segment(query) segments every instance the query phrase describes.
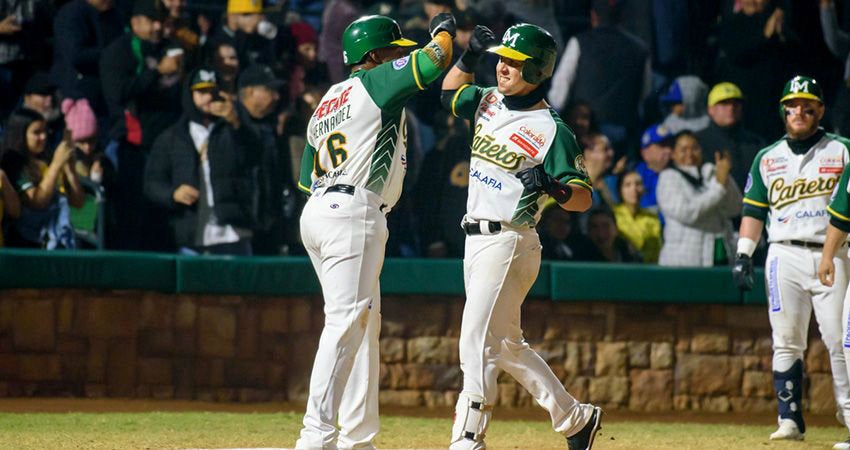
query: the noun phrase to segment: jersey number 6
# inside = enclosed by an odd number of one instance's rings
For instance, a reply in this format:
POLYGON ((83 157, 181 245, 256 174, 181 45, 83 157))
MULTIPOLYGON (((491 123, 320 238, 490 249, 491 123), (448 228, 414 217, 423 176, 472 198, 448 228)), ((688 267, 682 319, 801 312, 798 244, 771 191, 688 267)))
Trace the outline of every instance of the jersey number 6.
MULTIPOLYGON (((347 142, 345 135, 339 132, 335 132, 327 138, 325 147, 326 147, 332 168, 338 168, 348 157, 348 151, 344 146, 347 142)), ((316 152, 314 168, 317 176, 318 177, 324 176, 328 171, 322 167, 321 163, 320 152, 316 152)))

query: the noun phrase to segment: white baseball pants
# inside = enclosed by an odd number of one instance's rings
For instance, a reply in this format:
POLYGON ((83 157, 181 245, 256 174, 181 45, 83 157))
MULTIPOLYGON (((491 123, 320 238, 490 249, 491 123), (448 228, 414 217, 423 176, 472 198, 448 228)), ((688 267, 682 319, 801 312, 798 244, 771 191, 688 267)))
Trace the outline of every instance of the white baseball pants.
POLYGON ((379 277, 382 268, 388 231, 384 214, 380 210, 382 201, 379 195, 357 187, 353 195, 319 189, 311 197, 303 210, 300 223, 302 239, 321 284, 324 300, 325 321, 312 371, 308 401, 300 437, 295 446, 298 450, 374 449, 372 441, 379 429, 378 404, 380 311, 379 277))
POLYGON ((845 418, 845 423, 850 424, 850 379, 846 362, 850 355, 850 349, 843 345, 843 341, 850 345, 850 340, 845 340, 847 333, 848 309, 845 294, 847 289, 849 264, 846 249, 840 250, 834 260, 835 268, 834 283, 832 287, 823 286, 819 281, 817 271, 821 258, 822 250, 778 243, 772 243, 769 248, 765 268, 769 305, 769 318, 772 330, 773 348, 773 371, 785 372, 789 370, 796 360, 804 360, 804 353, 807 347, 808 331, 812 310, 814 312, 821 336, 830 358, 836 404, 845 418))
MULTIPOLYGON (((460 359, 463 376, 463 393, 484 398, 485 405, 493 405, 498 395, 497 378, 501 370, 507 371, 550 413, 553 429, 568 436, 577 433, 588 421, 593 412, 592 406, 581 404, 569 394, 547 364, 525 341, 520 323, 522 303, 538 275, 541 259, 541 245, 535 229, 504 229, 501 233, 490 235, 474 235, 466 237, 464 265, 466 297, 460 336, 460 359)), ((479 428, 481 438, 474 441, 467 439, 457 440, 450 446, 451 450, 487 448, 482 439, 492 411, 485 411, 483 422, 479 428)))

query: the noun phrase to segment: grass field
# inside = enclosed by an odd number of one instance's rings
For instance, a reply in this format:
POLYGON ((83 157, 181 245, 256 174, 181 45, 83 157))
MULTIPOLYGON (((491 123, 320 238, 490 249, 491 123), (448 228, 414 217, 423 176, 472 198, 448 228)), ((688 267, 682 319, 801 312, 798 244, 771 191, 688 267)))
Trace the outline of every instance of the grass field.
MULTIPOLYGON (((300 427, 301 412, 264 412, 182 411, 153 412, 0 412, 0 449, 116 449, 293 447, 300 427)), ((731 416, 689 417, 699 422, 672 422, 670 417, 646 421, 639 416, 619 416, 612 413, 604 422, 594 450, 705 449, 740 450, 767 449, 830 449, 833 443, 847 438, 847 431, 823 418, 814 421, 823 423, 810 427, 805 442, 771 442, 766 438, 774 428, 766 419, 763 424, 736 424, 739 420, 731 416)), ((408 412, 382 415, 382 430, 375 444, 381 449, 445 449, 450 426, 450 415, 443 417, 414 417, 408 412)), ((542 417, 513 419, 499 418, 498 411, 487 438, 490 449, 520 449, 537 450, 566 448, 563 439, 550 430, 549 423, 542 417)), ((0 411, 9 411, 0 402, 0 411)))

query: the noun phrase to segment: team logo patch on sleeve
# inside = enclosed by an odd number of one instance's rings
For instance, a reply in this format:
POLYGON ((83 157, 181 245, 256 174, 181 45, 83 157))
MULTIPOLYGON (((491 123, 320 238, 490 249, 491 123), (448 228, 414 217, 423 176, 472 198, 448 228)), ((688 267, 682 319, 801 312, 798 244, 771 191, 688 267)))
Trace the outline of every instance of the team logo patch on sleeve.
POLYGON ((584 163, 584 158, 582 154, 578 154, 580 155, 577 155, 574 161, 575 168, 580 172, 585 175, 587 175, 587 171, 586 167, 584 163))
POLYGON ((747 193, 751 188, 753 183, 753 179, 752 174, 748 174, 748 176, 744 189, 744 193, 747 193))
POLYGON ((410 57, 409 55, 402 58, 397 59, 392 62, 392 65, 395 70, 400 70, 404 68, 409 63, 410 57))

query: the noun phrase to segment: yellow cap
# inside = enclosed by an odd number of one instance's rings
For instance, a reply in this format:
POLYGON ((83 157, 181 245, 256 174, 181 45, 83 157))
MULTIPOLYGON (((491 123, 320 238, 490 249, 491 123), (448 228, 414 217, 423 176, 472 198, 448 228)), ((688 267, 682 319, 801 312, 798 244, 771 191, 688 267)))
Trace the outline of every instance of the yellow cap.
POLYGON ((262 0, 228 0, 227 7, 227 14, 259 14, 263 12, 262 4, 262 0))
POLYGON ((725 100, 736 99, 742 100, 744 97, 739 87, 732 83, 728 82, 723 82, 715 85, 708 94, 708 106, 710 107, 725 100))

